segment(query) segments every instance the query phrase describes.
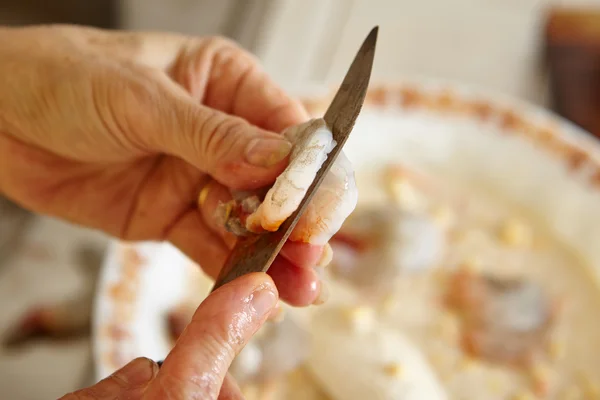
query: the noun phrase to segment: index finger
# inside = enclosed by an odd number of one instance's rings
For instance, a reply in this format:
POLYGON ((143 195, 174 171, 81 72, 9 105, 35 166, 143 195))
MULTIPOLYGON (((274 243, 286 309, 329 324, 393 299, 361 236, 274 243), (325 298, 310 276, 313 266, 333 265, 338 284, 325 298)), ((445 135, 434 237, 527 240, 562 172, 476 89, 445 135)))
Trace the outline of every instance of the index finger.
POLYGON ((182 400, 192 398, 217 399, 225 377, 233 359, 266 320, 277 303, 278 293, 272 280, 265 273, 253 273, 241 277, 223 286, 209 295, 197 310, 188 326, 180 336, 175 346, 165 360, 159 372, 147 389, 145 399, 161 399, 182 400))
POLYGON ((259 62, 253 55, 239 47, 235 42, 221 38, 207 38, 193 41, 187 47, 171 70, 173 78, 206 106, 243 118, 252 124, 271 131, 279 132, 288 127, 305 121, 310 117, 299 101, 286 93, 262 68, 259 62))

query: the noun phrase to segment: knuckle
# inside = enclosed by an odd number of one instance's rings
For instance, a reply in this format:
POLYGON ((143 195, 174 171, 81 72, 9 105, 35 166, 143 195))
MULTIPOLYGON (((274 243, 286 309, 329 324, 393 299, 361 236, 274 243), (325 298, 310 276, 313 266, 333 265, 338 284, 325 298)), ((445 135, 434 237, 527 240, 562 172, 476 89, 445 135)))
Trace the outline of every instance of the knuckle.
POLYGON ((97 117, 97 122, 106 133, 114 137, 122 140, 130 130, 125 114, 118 111, 127 107, 128 99, 123 99, 119 85, 112 83, 110 79, 105 79, 102 75, 99 79, 91 80, 92 87, 91 104, 97 117))
POLYGON ((125 80, 113 86, 116 95, 114 100, 118 100, 120 97, 123 89, 130 93, 131 97, 125 99, 130 101, 135 104, 148 105, 152 104, 159 98, 160 90, 160 72, 151 68, 142 66, 135 66, 137 67, 127 69, 126 74, 127 75, 125 80), (121 86, 126 83, 125 87, 121 86))
POLYGON ((84 390, 71 393, 68 394, 60 398, 59 400, 97 400, 97 398, 88 392, 84 389, 84 390))
MULTIPOLYGON (((223 373, 225 372, 229 364, 235 356, 235 350, 232 343, 235 340, 231 340, 228 330, 222 327, 218 327, 217 329, 206 331, 204 341, 205 354, 212 360, 218 360, 224 364, 217 366, 223 369, 223 373)), ((192 320, 192 323, 199 323, 204 325, 205 321, 192 320)))
POLYGON ((146 87, 149 84, 153 85, 160 81, 164 76, 166 79, 166 75, 159 69, 148 66, 137 64, 131 66, 130 70, 139 81, 143 82, 146 87))
POLYGON ((216 48, 227 47, 239 48, 239 47, 236 42, 223 36, 217 35, 212 35, 214 36, 209 36, 204 39, 207 46, 216 48))
POLYGON ((233 40, 219 36, 213 36, 208 38, 207 38, 205 43, 207 48, 211 49, 211 51, 217 58, 230 60, 234 60, 239 63, 246 64, 254 69, 259 65, 258 58, 250 52, 242 48, 233 40))
MULTIPOLYGON (((219 160, 228 161, 227 154, 237 147, 239 143, 245 138, 245 133, 250 127, 249 123, 240 118, 229 117, 219 113, 214 113, 205 120, 202 130, 202 136, 201 150, 203 154, 215 161, 219 160)), ((215 164, 213 161, 211 164, 215 164)))
POLYGON ((160 108, 164 107, 166 103, 161 91, 160 72, 148 67, 139 66, 131 68, 127 67, 119 69, 109 76, 103 76, 94 83, 93 92, 93 104, 104 128, 121 143, 135 149, 144 150, 144 136, 153 128, 152 123, 157 119, 148 117, 148 113, 171 116, 171 113, 166 112, 160 113, 160 108), (114 80, 115 76, 120 78, 114 80))

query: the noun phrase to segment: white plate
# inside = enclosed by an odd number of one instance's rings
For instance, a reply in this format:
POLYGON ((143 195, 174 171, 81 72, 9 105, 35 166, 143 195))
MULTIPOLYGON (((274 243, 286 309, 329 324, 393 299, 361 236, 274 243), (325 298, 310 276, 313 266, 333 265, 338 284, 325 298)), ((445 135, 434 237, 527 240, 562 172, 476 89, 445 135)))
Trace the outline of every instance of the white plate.
MULTIPOLYGON (((447 179, 484 188, 510 202, 528 209, 561 240, 570 246, 593 267, 600 266, 600 167, 600 147, 596 140, 572 125, 538 108, 496 95, 482 94, 461 86, 436 82, 410 82, 401 84, 376 86, 371 90, 353 133, 344 149, 358 171, 375 168, 396 160, 447 179)), ((138 355, 162 360, 169 349, 164 313, 180 299, 186 289, 186 270, 191 263, 174 248, 166 244, 144 243, 132 245, 114 243, 109 251, 99 288, 94 318, 94 347, 97 378, 102 378, 138 355), (132 248, 144 259, 138 267, 124 260, 132 248)), ((332 95, 328 93, 306 101, 315 116, 322 113, 332 95)), ((598 278, 600 269, 595 269, 594 277, 598 278)))

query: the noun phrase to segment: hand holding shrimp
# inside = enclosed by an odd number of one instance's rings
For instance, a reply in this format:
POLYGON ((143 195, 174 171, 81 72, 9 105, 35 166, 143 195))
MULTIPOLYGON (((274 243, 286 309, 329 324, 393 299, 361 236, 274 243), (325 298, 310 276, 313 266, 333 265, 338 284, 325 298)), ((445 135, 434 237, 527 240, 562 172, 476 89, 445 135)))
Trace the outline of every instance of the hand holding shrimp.
MULTIPOLYGON (((0 101, 0 192, 28 209, 100 230, 124 240, 164 240, 172 243, 197 263, 211 276, 216 277, 231 248, 232 241, 214 221, 214 212, 218 202, 231 190, 252 190, 271 184, 287 165, 292 144, 278 132, 307 120, 308 116, 300 104, 285 94, 262 70, 254 58, 224 38, 192 38, 174 34, 115 32, 72 26, 0 28, 0 36, 7 36, 0 46, 0 86, 4 95, 0 101)), ((279 287, 282 299, 297 305, 311 304, 318 297, 320 281, 312 269, 321 256, 322 246, 294 246, 282 253, 270 272, 279 287)))
MULTIPOLYGON (((242 216, 235 219, 242 235, 247 231, 259 231, 266 230, 274 233, 261 236, 253 236, 239 242, 233 250, 215 284, 216 288, 246 273, 261 271, 267 271, 287 239, 292 238, 306 243, 328 241, 356 205, 356 197, 350 207, 343 207, 344 201, 338 202, 335 196, 325 196, 324 208, 331 208, 336 212, 325 218, 318 207, 314 220, 308 219, 309 224, 300 224, 300 234, 294 234, 293 230, 336 161, 353 128, 366 96, 373 64, 378 28, 374 27, 370 32, 355 57, 339 89, 336 93, 322 120, 314 120, 286 132, 285 136, 295 142, 294 150, 290 164, 267 193, 261 206, 255 195, 253 201, 242 200, 241 208, 242 216), (325 231, 322 236, 315 239, 315 232, 325 231), (255 210, 249 207, 256 204, 255 210)), ((346 178, 341 194, 350 189, 346 178)), ((336 179, 329 179, 335 185, 336 179)), ((357 189, 353 184, 353 193, 357 189)), ((226 213, 226 221, 230 215, 226 213)), ((344 174, 344 178, 350 175, 344 174)))

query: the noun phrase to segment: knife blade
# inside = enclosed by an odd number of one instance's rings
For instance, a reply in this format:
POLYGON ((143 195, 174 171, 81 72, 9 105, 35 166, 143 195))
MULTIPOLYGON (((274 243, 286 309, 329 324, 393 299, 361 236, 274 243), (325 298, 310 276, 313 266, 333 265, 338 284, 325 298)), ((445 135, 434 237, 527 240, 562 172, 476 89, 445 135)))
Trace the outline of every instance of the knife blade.
POLYGON ((370 32, 357 53, 340 87, 334 97, 324 116, 327 126, 331 131, 336 144, 321 167, 299 206, 293 214, 287 218, 277 231, 241 237, 227 259, 216 281, 212 291, 242 275, 253 272, 266 272, 283 246, 299 219, 341 151, 354 125, 362 107, 370 80, 378 33, 377 25, 370 32))

